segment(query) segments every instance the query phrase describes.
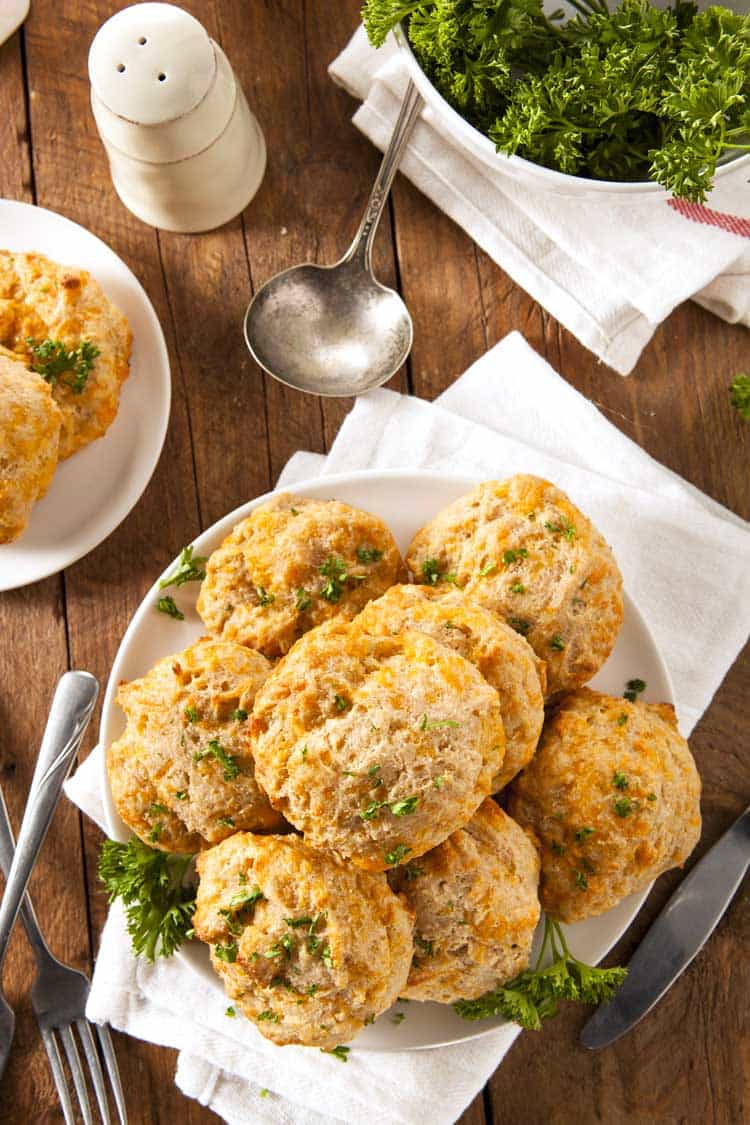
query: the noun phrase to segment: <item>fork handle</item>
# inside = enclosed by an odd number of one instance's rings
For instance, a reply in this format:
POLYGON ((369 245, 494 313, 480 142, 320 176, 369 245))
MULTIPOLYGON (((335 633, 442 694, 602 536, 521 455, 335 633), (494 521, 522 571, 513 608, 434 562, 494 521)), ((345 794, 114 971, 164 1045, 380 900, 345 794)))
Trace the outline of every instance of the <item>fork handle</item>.
POLYGON ((11 933, 23 899, 28 881, 58 802, 62 787, 78 751, 98 695, 98 682, 86 672, 70 671, 60 679, 53 700, 30 789, 16 848, 7 878, 5 892, 0 905, 0 973, 11 933))
MULTIPOLYGON (((11 822, 3 790, 0 785, 0 866, 6 879, 11 868, 15 851, 15 841, 11 822)), ((40 930, 30 897, 27 892, 22 899, 19 914, 26 931, 29 942, 37 956, 51 956, 40 930)))

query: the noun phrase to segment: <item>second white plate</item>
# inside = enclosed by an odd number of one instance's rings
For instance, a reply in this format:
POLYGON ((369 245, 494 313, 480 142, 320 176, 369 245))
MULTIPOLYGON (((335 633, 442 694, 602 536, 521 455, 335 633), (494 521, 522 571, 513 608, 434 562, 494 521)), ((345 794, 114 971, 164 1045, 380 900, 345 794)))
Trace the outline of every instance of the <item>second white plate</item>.
POLYGON ((26 531, 13 543, 0 545, 0 592, 26 585, 60 571, 93 549, 116 528, 140 498, 159 460, 169 419, 171 386, 168 355, 160 324, 148 296, 129 268, 105 243, 77 224, 53 212, 20 202, 0 200, 0 248, 23 252, 39 252, 60 263, 86 268, 101 285, 107 296, 127 316, 134 339, 129 374, 123 385, 118 413, 107 433, 59 464, 46 496, 34 507, 26 531))

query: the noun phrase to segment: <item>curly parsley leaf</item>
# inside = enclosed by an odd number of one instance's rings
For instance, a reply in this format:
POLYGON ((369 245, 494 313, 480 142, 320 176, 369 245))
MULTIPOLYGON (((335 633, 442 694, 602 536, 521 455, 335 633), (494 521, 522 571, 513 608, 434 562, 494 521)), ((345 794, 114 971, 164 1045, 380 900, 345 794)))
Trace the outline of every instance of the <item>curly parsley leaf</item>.
POLYGON ((192 937, 192 918, 195 908, 195 888, 183 883, 192 856, 171 854, 151 848, 134 836, 125 845, 108 839, 102 846, 99 864, 99 877, 107 891, 110 903, 120 897, 126 909, 127 926, 134 953, 153 962, 157 956, 171 956, 184 941, 192 937))
POLYGON ((181 551, 175 570, 159 582, 159 590, 173 585, 178 587, 188 582, 201 581, 206 578, 205 565, 208 557, 195 556, 193 546, 189 545, 181 551))
POLYGON ((51 386, 60 382, 76 394, 82 393, 86 386, 89 374, 96 359, 100 354, 100 349, 87 340, 80 341, 76 348, 70 350, 59 340, 47 339, 39 343, 30 337, 25 340, 31 351, 33 359, 31 366, 33 370, 42 376, 51 386), (60 378, 69 372, 71 377, 67 379, 60 378))
POLYGON ((627 969, 621 967, 601 968, 590 966, 574 957, 570 951, 559 923, 546 916, 544 938, 539 957, 533 970, 526 970, 506 984, 476 999, 460 1001, 454 1004, 454 1009, 463 1019, 474 1020, 502 1016, 530 1030, 539 1030, 544 1019, 554 1017, 561 999, 597 1005, 610 999, 627 976, 627 969), (540 966, 549 948, 553 960, 544 969, 540 966))

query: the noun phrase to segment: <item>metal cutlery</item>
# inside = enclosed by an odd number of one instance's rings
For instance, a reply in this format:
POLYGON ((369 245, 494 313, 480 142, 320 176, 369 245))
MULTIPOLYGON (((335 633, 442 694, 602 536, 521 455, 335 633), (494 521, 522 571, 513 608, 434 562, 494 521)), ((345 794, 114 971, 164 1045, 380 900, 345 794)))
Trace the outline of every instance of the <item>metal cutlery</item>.
POLYGON ((283 383, 302 391, 328 396, 359 395, 386 382, 404 362, 411 348, 413 331, 410 313, 397 293, 376 280, 372 271, 371 251, 377 228, 402 154, 416 122, 424 101, 410 80, 401 110, 355 238, 343 258, 331 266, 301 265, 276 274, 257 291, 245 314, 245 339, 251 355, 264 370, 283 383))
MULTIPOLYGON (((66 1123, 74 1125, 75 1115, 61 1058, 57 1036, 62 1042, 84 1122, 92 1121, 85 1075, 72 1029, 77 1028, 102 1121, 106 1125, 112 1124, 103 1072, 92 1032, 92 1026, 86 1018, 85 1008, 91 983, 84 974, 62 963, 51 954, 40 931, 30 898, 26 893, 20 908, 20 916, 36 961, 37 973, 31 992, 32 1003, 47 1054, 66 1123)), ((127 1119, 124 1098, 109 1027, 94 1023, 120 1123, 126 1125, 127 1119)), ((0 864, 6 876, 11 866, 15 848, 11 825, 3 793, 0 788, 0 864)))
POLYGON ((730 904, 750 864, 750 806, 697 864, 676 890, 647 933, 629 964, 627 978, 611 1001, 601 1006, 584 1026, 581 1036, 582 1045, 592 1049, 608 1046, 627 1032, 651 1010, 692 961, 711 935, 730 904))
MULTIPOLYGON (((0 904, 0 979, 10 936, 23 899, 27 884, 57 804, 63 784, 73 763, 92 713, 98 693, 98 682, 87 673, 75 671, 66 673, 59 682, 52 703, 31 785, 18 840, 7 877, 5 891, 0 904)), ((13 1038, 15 1023, 14 1015, 0 988, 0 1078, 5 1069, 13 1038)))

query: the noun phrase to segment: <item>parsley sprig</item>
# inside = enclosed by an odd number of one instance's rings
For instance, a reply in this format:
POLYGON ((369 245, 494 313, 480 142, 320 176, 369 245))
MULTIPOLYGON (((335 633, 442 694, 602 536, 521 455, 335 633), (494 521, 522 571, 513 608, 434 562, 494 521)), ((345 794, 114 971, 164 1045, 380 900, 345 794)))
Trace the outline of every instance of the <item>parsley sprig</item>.
POLYGON ((534 968, 523 972, 508 983, 474 1000, 462 1000, 453 1005, 458 1015, 467 1020, 477 1020, 500 1015, 528 1029, 539 1030, 543 1020, 555 1016, 561 999, 598 1005, 610 999, 627 975, 627 969, 622 967, 604 968, 593 967, 575 958, 570 951, 560 924, 546 916, 543 943, 534 968), (552 962, 542 969, 542 963, 549 950, 552 962))
POLYGON ((86 386, 89 374, 96 359, 100 354, 100 349, 89 341, 81 340, 76 348, 69 350, 62 341, 49 339, 39 342, 30 337, 25 340, 33 356, 32 370, 38 373, 52 386, 60 382, 76 394, 82 393, 86 386), (69 372, 70 378, 62 379, 69 372))
POLYGON ((121 897, 126 909, 127 927, 135 954, 153 962, 157 956, 171 956, 181 944, 192 936, 192 918, 195 908, 195 888, 183 883, 192 856, 170 854, 149 847, 134 836, 125 844, 106 839, 102 847, 99 865, 99 876, 107 891, 110 903, 121 897))

